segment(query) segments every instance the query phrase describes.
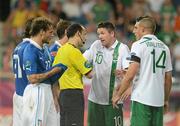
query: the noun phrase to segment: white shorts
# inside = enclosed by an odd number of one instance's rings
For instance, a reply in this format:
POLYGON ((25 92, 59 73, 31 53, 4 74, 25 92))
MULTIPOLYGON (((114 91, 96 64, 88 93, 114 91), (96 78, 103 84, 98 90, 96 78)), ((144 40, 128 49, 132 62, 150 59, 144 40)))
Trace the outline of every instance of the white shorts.
POLYGON ((23 97, 16 94, 16 91, 13 96, 13 126, 22 126, 22 118, 23 104, 23 97))
POLYGON ((51 87, 51 85, 49 85, 41 83, 42 84, 36 85, 29 84, 25 89, 23 97, 23 112, 22 116, 23 126, 57 126, 57 113, 55 109, 51 87))

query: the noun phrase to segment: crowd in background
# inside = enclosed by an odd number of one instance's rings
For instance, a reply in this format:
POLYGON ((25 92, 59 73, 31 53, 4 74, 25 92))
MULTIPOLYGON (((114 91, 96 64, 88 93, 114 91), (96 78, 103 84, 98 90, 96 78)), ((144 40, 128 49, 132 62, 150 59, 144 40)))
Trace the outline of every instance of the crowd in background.
POLYGON ((11 57, 12 51, 19 40, 23 32, 23 27, 25 22, 29 18, 40 16, 45 16, 53 20, 55 25, 60 19, 64 19, 80 23, 86 27, 88 32, 87 39, 86 43, 82 51, 86 50, 92 43, 93 41, 97 39, 96 28, 97 24, 102 21, 111 21, 116 26, 117 34, 117 38, 122 42, 126 44, 130 47, 135 40, 135 38, 132 33, 133 27, 137 17, 145 15, 149 15, 153 16, 156 20, 157 24, 157 28, 156 33, 157 37, 167 44, 170 48, 172 56, 173 66, 173 76, 177 82, 180 75, 180 0, 1 0, 0 7, 0 66, 1 76, 6 76, 6 74, 11 73, 11 57))

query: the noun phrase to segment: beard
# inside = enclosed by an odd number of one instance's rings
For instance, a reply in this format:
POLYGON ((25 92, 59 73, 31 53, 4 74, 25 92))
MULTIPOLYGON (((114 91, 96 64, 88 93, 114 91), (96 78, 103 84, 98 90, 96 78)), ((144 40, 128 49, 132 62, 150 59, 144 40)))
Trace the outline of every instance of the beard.
POLYGON ((48 44, 49 44, 49 40, 46 39, 42 41, 44 45, 45 43, 48 44))

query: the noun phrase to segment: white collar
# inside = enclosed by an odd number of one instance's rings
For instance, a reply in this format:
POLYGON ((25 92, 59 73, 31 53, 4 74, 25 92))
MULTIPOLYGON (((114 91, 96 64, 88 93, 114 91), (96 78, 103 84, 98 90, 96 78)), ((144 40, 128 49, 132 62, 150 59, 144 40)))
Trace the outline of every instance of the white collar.
POLYGON ((55 44, 59 45, 57 46, 62 46, 59 41, 55 41, 55 44))
POLYGON ((152 34, 148 34, 141 37, 141 39, 142 39, 146 37, 157 39, 158 38, 154 35, 152 34))
POLYGON ((42 47, 36 42, 31 39, 29 39, 31 44, 33 44, 33 45, 41 50, 42 50, 42 47))

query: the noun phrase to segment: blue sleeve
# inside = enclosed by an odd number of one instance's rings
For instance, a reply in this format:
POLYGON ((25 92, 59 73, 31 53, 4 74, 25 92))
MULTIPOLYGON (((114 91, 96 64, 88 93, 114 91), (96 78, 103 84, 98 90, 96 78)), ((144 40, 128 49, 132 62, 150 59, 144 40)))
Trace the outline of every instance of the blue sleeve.
POLYGON ((25 49, 23 55, 23 62, 24 68, 26 72, 27 75, 36 74, 37 72, 37 68, 38 70, 37 65, 38 67, 37 63, 38 53, 36 49, 32 48, 33 47, 28 45, 25 49))
POLYGON ((46 80, 45 81, 49 80, 51 83, 52 84, 54 84, 63 74, 66 70, 68 68, 66 66, 60 63, 58 64, 57 64, 46 71, 45 72, 51 71, 53 68, 57 67, 61 68, 61 71, 58 73, 50 77, 46 80))

